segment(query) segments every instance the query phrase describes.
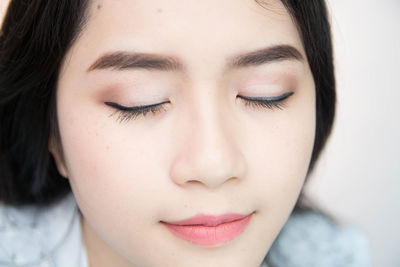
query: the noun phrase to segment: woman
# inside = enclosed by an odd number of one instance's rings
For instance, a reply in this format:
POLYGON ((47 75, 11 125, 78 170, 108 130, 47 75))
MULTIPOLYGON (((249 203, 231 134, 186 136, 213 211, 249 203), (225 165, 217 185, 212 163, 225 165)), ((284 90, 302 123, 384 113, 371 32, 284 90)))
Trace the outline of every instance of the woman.
POLYGON ((12 0, 6 16, 0 41, 0 127, 2 209, 20 220, 5 216, 8 230, 15 224, 18 233, 40 229, 37 240, 42 236, 50 237, 39 245, 26 248, 3 261, 14 265, 34 262, 54 266, 210 266, 360 266, 359 254, 342 246, 341 242, 356 244, 360 238, 350 236, 323 216, 301 208, 299 197, 306 178, 311 171, 329 135, 334 118, 335 90, 329 25, 324 1, 148 1, 100 1, 27 1, 12 0), (317 248, 301 251, 305 243, 293 243, 293 229, 311 235, 316 225, 330 238, 320 238, 317 248), (328 253, 320 248, 329 245, 328 253))

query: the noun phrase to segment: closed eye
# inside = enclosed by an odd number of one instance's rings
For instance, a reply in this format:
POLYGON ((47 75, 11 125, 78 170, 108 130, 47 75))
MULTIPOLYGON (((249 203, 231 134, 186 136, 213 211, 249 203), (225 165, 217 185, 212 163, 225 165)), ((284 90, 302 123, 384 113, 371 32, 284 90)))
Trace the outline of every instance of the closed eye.
MULTIPOLYGON (((145 105, 129 107, 123 106, 119 104, 112 102, 105 102, 105 104, 115 109, 115 112, 111 115, 118 114, 118 121, 121 122, 129 121, 138 117, 142 115, 144 117, 150 112, 154 115, 162 111, 165 111, 165 105, 171 102, 169 101, 165 101, 163 102, 149 105, 145 105)), ((283 109, 285 100, 295 93, 293 92, 289 92, 279 96, 269 97, 257 97, 237 96, 245 102, 245 106, 249 106, 251 107, 258 108, 279 109, 283 109)))
POLYGON ((279 96, 269 97, 257 97, 237 96, 240 98, 245 102, 245 106, 248 106, 256 108, 263 107, 261 108, 275 109, 275 108, 279 109, 283 109, 285 101, 288 98, 294 94, 294 92, 289 92, 279 96))
POLYGON ((130 107, 123 106, 116 103, 110 102, 105 102, 105 104, 115 109, 116 110, 112 115, 116 114, 116 112, 119 116, 118 117, 118 121, 121 122, 129 121, 136 118, 140 116, 145 116, 150 112, 153 114, 160 112, 165 110, 164 105, 168 103, 169 103, 169 101, 165 101, 163 102, 149 105, 145 105, 130 107))

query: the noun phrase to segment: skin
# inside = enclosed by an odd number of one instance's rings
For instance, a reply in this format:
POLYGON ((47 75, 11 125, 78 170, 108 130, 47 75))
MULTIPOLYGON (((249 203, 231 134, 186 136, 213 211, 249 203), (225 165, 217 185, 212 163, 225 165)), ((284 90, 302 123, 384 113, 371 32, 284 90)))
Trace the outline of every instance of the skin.
POLYGON ((7 7, 9 3, 9 0, 4 0, 0 1, 0 27, 2 24, 3 20, 7 7))
POLYGON ((313 146, 315 127, 315 92, 314 83, 296 27, 280 1, 269 1, 265 9, 253 0, 167 0, 106 0, 91 2, 87 24, 66 56, 60 73, 57 91, 57 110, 63 155, 50 146, 60 172, 70 181, 73 192, 82 213, 83 238, 91 266, 259 266, 271 245, 293 209, 304 182, 313 146), (172 234, 159 222, 181 220, 200 214, 218 215, 228 213, 249 214, 253 212, 253 216, 247 228, 231 242, 215 246, 202 246, 191 243, 172 234), (179 58, 185 66, 185 71, 168 71, 129 69, 123 70, 107 69, 87 71, 100 56, 112 51, 131 51, 167 55, 179 58), (226 69, 225 65, 228 59, 236 55, 280 44, 292 45, 302 54, 304 60, 283 60, 250 67, 226 69), (169 100, 161 112, 122 121, 115 109, 106 105, 107 101, 129 106, 153 104, 169 100), (293 92, 280 108, 249 107, 239 96, 255 96, 272 97, 293 92))

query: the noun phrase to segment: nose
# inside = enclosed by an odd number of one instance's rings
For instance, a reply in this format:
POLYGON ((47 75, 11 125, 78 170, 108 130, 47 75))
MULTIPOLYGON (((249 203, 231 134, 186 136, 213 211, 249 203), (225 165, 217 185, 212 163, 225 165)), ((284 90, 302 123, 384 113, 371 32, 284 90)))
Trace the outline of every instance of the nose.
POLYGON ((180 121, 177 134, 179 142, 178 149, 170 170, 170 176, 174 183, 184 187, 196 185, 202 185, 211 188, 216 188, 230 181, 238 181, 244 178, 247 170, 246 167, 245 157, 239 147, 238 137, 240 130, 234 120, 217 108, 203 108, 195 110, 196 115, 180 121))

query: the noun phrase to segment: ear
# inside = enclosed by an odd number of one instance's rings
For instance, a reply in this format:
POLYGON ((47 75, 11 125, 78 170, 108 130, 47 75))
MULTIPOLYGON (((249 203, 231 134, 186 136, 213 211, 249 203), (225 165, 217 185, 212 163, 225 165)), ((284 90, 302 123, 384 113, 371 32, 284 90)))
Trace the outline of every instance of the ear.
POLYGON ((67 178, 68 176, 67 168, 66 167, 62 156, 59 150, 55 144, 54 145, 54 140, 52 137, 49 139, 49 143, 48 147, 49 151, 53 156, 55 160, 58 171, 63 177, 67 178))

